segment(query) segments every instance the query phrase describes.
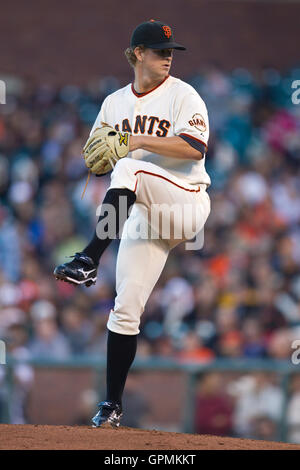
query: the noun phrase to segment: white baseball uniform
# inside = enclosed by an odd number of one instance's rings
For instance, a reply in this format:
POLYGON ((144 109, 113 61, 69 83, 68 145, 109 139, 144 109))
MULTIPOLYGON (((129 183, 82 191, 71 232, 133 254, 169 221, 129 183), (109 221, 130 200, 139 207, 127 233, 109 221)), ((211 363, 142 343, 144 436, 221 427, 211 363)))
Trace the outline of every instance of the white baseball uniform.
POLYGON ((161 84, 149 92, 138 94, 130 84, 108 96, 104 101, 91 133, 104 122, 123 132, 129 132, 135 135, 148 135, 162 137, 179 136, 205 155, 201 160, 190 160, 167 157, 139 149, 129 153, 127 157, 119 160, 111 174, 111 183, 109 188, 126 188, 136 193, 136 202, 123 230, 118 253, 116 271, 116 296, 114 308, 110 313, 108 324, 109 330, 121 334, 135 335, 139 333, 140 318, 146 303, 162 271, 170 250, 180 242, 191 239, 198 232, 202 230, 210 212, 210 199, 205 189, 211 184, 210 178, 205 169, 205 156, 209 134, 209 126, 206 105, 193 87, 177 78, 168 76, 161 84), (147 237, 127 236, 136 231, 138 225, 145 225, 145 219, 153 232, 147 237), (161 210, 163 218, 170 220, 170 230, 168 234, 156 217, 161 210), (170 217, 169 208, 174 210, 170 217))

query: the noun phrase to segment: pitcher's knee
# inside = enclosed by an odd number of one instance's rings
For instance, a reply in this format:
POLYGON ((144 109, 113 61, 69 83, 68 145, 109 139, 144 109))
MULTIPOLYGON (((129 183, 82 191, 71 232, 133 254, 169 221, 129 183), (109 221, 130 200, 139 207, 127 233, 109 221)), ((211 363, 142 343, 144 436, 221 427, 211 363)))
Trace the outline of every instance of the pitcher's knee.
POLYGON ((111 183, 110 188, 126 188, 130 190, 134 190, 136 181, 135 170, 134 172, 136 162, 130 158, 126 157, 121 159, 117 162, 111 175, 111 183))
POLYGON ((139 329, 140 322, 140 318, 135 318, 127 313, 114 310, 111 310, 107 324, 109 330, 119 334, 128 335, 134 335, 139 334, 140 330, 139 329))

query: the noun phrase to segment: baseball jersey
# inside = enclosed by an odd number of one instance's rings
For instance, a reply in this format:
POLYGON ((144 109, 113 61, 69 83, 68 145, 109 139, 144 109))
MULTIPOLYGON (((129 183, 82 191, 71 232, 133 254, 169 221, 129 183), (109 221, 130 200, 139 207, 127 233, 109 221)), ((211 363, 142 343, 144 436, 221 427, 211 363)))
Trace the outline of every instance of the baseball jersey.
POLYGON ((207 110, 204 102, 193 87, 179 79, 168 75, 160 85, 145 93, 137 93, 134 89, 133 84, 129 84, 106 97, 101 107, 100 111, 92 128, 91 133, 104 122, 112 126, 118 131, 129 132, 133 135, 145 135, 161 137, 179 136, 189 143, 193 147, 202 152, 204 156, 200 161, 167 157, 141 149, 129 153, 128 157, 153 163, 161 167, 190 184, 206 183, 208 187, 211 183, 210 177, 205 169, 205 157, 209 135, 209 126, 207 110))

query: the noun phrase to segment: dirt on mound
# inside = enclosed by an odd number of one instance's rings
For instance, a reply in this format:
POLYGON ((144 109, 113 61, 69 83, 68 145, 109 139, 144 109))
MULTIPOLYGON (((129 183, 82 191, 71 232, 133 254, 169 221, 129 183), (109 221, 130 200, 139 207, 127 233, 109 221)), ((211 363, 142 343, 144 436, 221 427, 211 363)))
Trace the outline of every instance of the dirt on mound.
POLYGON ((13 450, 276 450, 300 450, 300 445, 232 438, 202 435, 175 433, 152 430, 143 430, 124 427, 117 429, 96 429, 85 426, 57 426, 35 425, 20 425, 0 424, 0 449, 13 450))

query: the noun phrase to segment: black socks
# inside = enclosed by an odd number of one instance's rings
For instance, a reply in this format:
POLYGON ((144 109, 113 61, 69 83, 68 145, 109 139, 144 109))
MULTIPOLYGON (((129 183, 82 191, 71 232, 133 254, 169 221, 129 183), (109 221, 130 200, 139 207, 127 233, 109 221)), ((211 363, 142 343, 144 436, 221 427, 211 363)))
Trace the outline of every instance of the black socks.
POLYGON ((94 235, 91 241, 83 251, 88 256, 93 260, 97 266, 101 256, 112 240, 116 238, 123 226, 129 214, 129 210, 136 200, 136 196, 134 192, 127 189, 110 189, 106 194, 101 207, 101 211, 96 230, 94 235))
MULTIPOLYGON (((88 256, 93 260, 96 265, 98 264, 101 256, 112 240, 116 238, 128 217, 130 208, 134 203, 136 199, 135 193, 127 189, 110 189, 106 194, 101 207, 101 211, 96 230, 94 235, 91 241, 83 251, 88 256)), ((106 374, 107 384, 107 395, 106 400, 121 404, 122 396, 128 372, 135 357, 137 346, 137 335, 124 335, 112 332, 108 329, 107 352, 107 370, 106 374)))
POLYGON ((107 384, 107 393, 106 400, 121 404, 122 396, 128 372, 135 357, 137 348, 137 335, 124 335, 112 332, 113 331, 108 330, 107 353, 107 370, 106 374, 107 384))

